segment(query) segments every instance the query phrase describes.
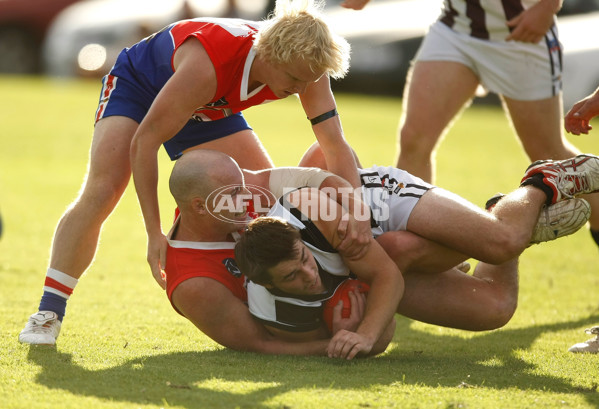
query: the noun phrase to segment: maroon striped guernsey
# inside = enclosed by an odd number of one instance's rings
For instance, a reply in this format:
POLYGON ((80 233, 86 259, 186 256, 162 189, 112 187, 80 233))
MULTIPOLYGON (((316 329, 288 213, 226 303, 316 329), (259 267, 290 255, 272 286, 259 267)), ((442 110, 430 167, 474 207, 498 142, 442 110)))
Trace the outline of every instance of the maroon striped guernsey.
POLYGON ((509 30, 505 23, 509 20, 516 16, 524 10, 529 8, 541 0, 444 0, 443 10, 440 19, 443 23, 460 33, 464 33, 476 38, 495 41, 503 41, 509 33, 509 30))

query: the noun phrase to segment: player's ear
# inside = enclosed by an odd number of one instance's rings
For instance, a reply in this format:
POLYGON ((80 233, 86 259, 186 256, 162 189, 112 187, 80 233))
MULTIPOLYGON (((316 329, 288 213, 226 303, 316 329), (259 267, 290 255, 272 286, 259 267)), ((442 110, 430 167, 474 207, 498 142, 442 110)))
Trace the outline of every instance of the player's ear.
POLYGON ((208 212, 207 211, 204 199, 203 199, 199 197, 196 197, 192 199, 192 208, 194 212, 201 214, 205 214, 208 212))

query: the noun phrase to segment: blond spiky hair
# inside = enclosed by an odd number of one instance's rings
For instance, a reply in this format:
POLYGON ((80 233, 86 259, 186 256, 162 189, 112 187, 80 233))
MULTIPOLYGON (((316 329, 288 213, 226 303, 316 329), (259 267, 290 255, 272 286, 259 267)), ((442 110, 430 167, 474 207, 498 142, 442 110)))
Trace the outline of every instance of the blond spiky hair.
POLYGON ((322 16, 322 3, 311 0, 277 0, 274 13, 264 22, 264 26, 259 30, 254 43, 258 55, 275 64, 286 64, 291 63, 299 58, 309 62, 310 69, 315 73, 325 73, 333 79, 343 78, 349 69, 349 62, 350 46, 346 40, 332 32, 322 16))

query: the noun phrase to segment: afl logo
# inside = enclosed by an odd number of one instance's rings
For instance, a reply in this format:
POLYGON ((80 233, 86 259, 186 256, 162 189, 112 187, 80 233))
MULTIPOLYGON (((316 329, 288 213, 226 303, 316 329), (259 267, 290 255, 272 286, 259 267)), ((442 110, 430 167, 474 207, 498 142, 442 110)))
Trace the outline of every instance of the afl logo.
POLYGON ((243 216, 248 216, 248 213, 253 214, 266 214, 271 206, 276 202, 276 197, 267 189, 260 186, 252 185, 226 185, 211 192, 206 199, 206 209, 212 216, 220 220, 232 223, 239 224, 243 216), (262 207, 263 204, 269 207, 262 207))

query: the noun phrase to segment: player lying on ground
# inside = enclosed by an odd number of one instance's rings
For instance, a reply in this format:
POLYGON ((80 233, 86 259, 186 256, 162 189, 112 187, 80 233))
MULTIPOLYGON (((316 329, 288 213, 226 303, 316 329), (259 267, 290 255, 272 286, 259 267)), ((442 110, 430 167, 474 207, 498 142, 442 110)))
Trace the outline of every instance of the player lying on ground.
MULTIPOLYGON (((267 173, 242 172, 233 160, 216 152, 199 151, 187 153, 175 166, 170 180, 171 191, 182 214, 171 230, 166 270, 167 278, 167 293, 175 309, 191 321, 203 332, 220 344, 231 348, 267 353, 306 354, 321 354, 325 351, 327 342, 323 341, 307 344, 291 344, 279 341, 262 326, 252 319, 245 304, 246 296, 243 278, 233 262, 234 237, 246 221, 246 215, 243 211, 238 214, 222 214, 220 218, 213 217, 214 204, 206 200, 210 193, 229 185, 232 198, 240 191, 236 187, 245 183, 269 187, 267 173)), ((476 329, 496 328, 506 322, 510 315, 504 311, 513 311, 516 302, 507 295, 515 293, 511 287, 517 288, 517 281, 506 280, 505 286, 496 285, 491 286, 484 278, 478 281, 482 303, 487 299, 498 300, 484 313, 479 310, 472 321, 467 314, 459 320, 464 324, 477 325, 476 329), (498 292, 493 296, 488 296, 488 292, 498 292)), ((457 286, 467 275, 450 270, 435 277, 433 282, 426 282, 416 275, 409 277, 408 286, 434 292, 431 288, 437 282, 442 292, 451 291, 454 278, 457 286)), ((412 245, 407 248, 439 250, 442 246, 404 232, 398 232, 404 235, 403 245, 409 244, 408 235, 420 245, 412 245)), ((431 300, 431 311, 418 311, 422 316, 438 319, 441 325, 452 325, 451 317, 437 314, 435 300, 431 300)), ((480 210, 486 223, 508 224, 507 222, 490 217, 480 210)), ((573 213, 584 217, 584 207, 577 207, 573 213)), ((506 206, 511 200, 508 196, 499 202, 506 206)), ((559 230, 569 219, 562 219, 558 221, 559 230)), ((545 217, 553 207, 549 206, 543 213, 545 217)), ((541 203, 533 214, 537 219, 541 203)), ((522 247, 526 247, 530 238, 530 233, 522 247)), ((271 183, 272 188, 280 191, 280 182, 278 187, 271 183)), ((480 275, 484 277, 484 269, 480 268, 480 275)), ((418 251, 407 254, 418 256, 418 251)), ((497 234, 503 231, 497 226, 497 234)), ((430 257, 422 257, 426 263, 430 257)), ((516 224, 512 229, 520 230, 516 224)))
MULTIPOLYGON (((344 209, 318 190, 303 188, 282 197, 269 213, 271 217, 259 218, 251 222, 236 246, 235 256, 240 269, 250 280, 247 287, 250 313, 266 325, 270 332, 286 340, 309 340, 329 337, 322 319, 322 304, 330 298, 341 281, 352 273, 367 284, 380 283, 379 273, 385 257, 369 251, 361 261, 349 260, 335 250, 338 243, 337 226, 343 215, 344 209)), ((354 331, 343 329, 333 333, 327 350, 330 356, 350 359, 360 353, 372 353, 373 345, 388 341, 389 337, 381 338, 390 322, 389 311, 394 311, 419 320, 460 328, 476 330, 498 318, 507 322, 515 310, 517 299, 517 256, 498 265, 479 263, 473 277, 454 270, 437 273, 424 274, 409 267, 404 270, 405 285, 390 288, 395 281, 389 281, 386 291, 396 292, 395 296, 388 298, 386 307, 381 305, 381 290, 375 293, 371 290, 365 306, 363 319, 354 331), (491 316, 499 310, 493 308, 494 304, 501 306, 501 314, 491 316), (397 305, 395 300, 405 294, 397 305), (498 293, 494 287, 502 288, 498 293)), ((588 220, 588 203, 566 197, 596 191, 599 180, 599 158, 591 156, 580 156, 567 161, 533 164, 527 171, 521 188, 506 197, 503 210, 491 210, 506 216, 511 213, 529 213, 538 215, 545 202, 564 200, 576 207, 578 229, 588 220), (504 207, 514 194, 522 199, 508 208, 504 207), (569 166, 582 172, 567 172, 569 166), (567 181, 565 186, 556 181, 567 181)), ((460 218, 456 226, 466 230, 470 228, 466 219, 460 218)), ((529 224, 528 241, 533 235, 533 226, 529 224)), ((420 201, 424 200, 435 188, 421 196, 420 201)), ((416 214, 420 202, 411 213, 416 214)), ((386 271, 383 281, 390 279, 386 271)), ((389 232, 389 236, 399 232, 389 232)))

